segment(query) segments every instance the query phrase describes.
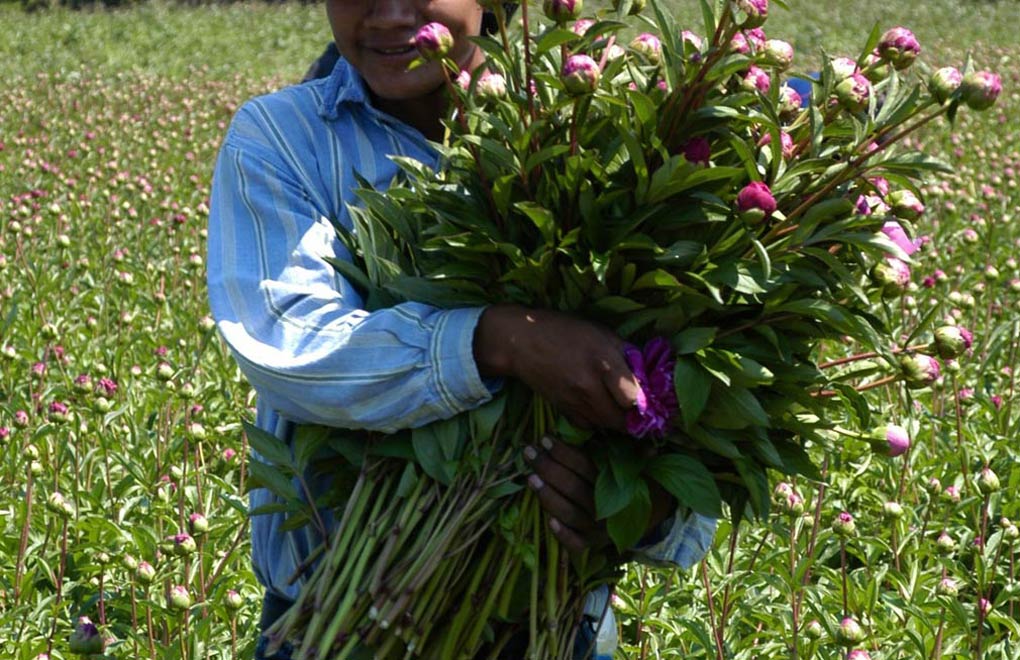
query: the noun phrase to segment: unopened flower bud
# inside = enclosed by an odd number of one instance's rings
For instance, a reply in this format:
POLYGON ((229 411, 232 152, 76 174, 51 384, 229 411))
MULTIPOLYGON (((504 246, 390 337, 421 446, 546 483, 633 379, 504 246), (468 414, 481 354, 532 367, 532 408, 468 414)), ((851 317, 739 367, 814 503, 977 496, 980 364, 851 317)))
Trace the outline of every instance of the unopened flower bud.
POLYGON ((146 561, 140 561, 135 572, 135 577, 138 582, 145 585, 149 584, 154 580, 156 573, 154 567, 146 561))
POLYGON ((888 257, 882 261, 877 263, 871 271, 871 278, 875 285, 882 291, 882 295, 886 297, 895 297, 903 294, 909 286, 911 278, 911 272, 909 266, 899 259, 888 257))
POLYGON ((843 538, 850 538, 855 532, 855 522, 852 515, 845 511, 838 514, 834 519, 832 523, 832 529, 837 535, 843 538))
POLYGON ((866 650, 862 649, 854 649, 849 651, 847 655, 845 660, 871 660, 871 656, 866 650))
POLYGON ((754 65, 751 65, 740 80, 740 86, 744 91, 751 92, 760 92, 763 94, 767 94, 771 87, 771 79, 766 71, 754 65))
POLYGON ((173 553, 179 556, 187 556, 193 554, 197 549, 197 545, 193 537, 186 533, 180 533, 168 538, 172 543, 173 553))
POLYGON ((805 636, 809 639, 815 640, 820 639, 823 634, 823 629, 820 623, 817 619, 813 619, 805 624, 804 631, 805 636))
POLYGON ((884 33, 880 39, 877 48, 880 56, 891 63, 898 71, 910 66, 920 53, 920 46, 915 36, 909 29, 902 27, 894 27, 884 33))
POLYGON ((419 29, 414 38, 414 43, 418 51, 425 60, 440 60, 447 54, 454 44, 454 40, 451 31, 444 25, 437 22, 431 22, 424 25, 419 29))
POLYGON ((503 75, 489 71, 485 71, 479 78, 476 84, 476 92, 479 98, 486 100, 493 100, 503 98, 507 96, 507 88, 506 81, 503 75))
POLYGON ((954 93, 958 90, 962 82, 962 75, 959 70, 954 67, 948 66, 936 70, 932 75, 929 82, 930 89, 935 99, 941 103, 945 102, 952 97, 954 93))
POLYGON ((568 21, 576 19, 581 14, 583 7, 583 0, 544 0, 543 5, 543 11, 547 18, 559 24, 563 24, 568 21))
POLYGON ((1001 80, 999 76, 988 71, 970 72, 962 78, 960 88, 961 98, 971 108, 975 110, 985 110, 993 105, 1001 92, 1001 80))
POLYGON ((130 572, 134 572, 138 569, 139 565, 138 561, 133 555, 129 554, 124 554, 121 558, 121 564, 126 570, 130 572))
POLYGON ((650 33, 639 33, 630 43, 630 49, 644 57, 649 62, 653 64, 659 63, 661 59, 662 49, 661 42, 658 37, 650 33))
POLYGON ((209 528, 208 520, 202 513, 196 512, 189 515, 188 524, 190 533, 194 536, 201 536, 208 532, 209 528))
POLYGON ((941 376, 940 365, 937 359, 924 354, 916 353, 902 355, 899 360, 900 369, 909 388, 922 388, 930 386, 941 376))
POLYGON ((909 449, 910 445, 910 438, 908 433, 903 427, 895 425, 888 425, 879 427, 868 434, 867 439, 871 445, 873 450, 886 456, 895 457, 901 455, 909 449))
POLYGON ((765 44, 762 54, 762 62, 768 66, 774 67, 779 70, 785 70, 791 66, 794 58, 794 51, 792 45, 785 41, 777 39, 768 39, 765 44))
POLYGON ((736 206, 741 217, 752 224, 760 222, 770 216, 778 207, 768 185, 759 181, 753 181, 744 187, 738 194, 736 200, 736 206))
POLYGON ((958 503, 961 499, 961 493, 959 488, 954 485, 948 485, 941 495, 941 499, 951 503, 958 503))
POLYGON ((87 617, 84 616, 79 618, 75 629, 68 640, 68 648, 70 652, 79 655, 86 655, 99 654, 103 653, 104 647, 104 640, 98 629, 92 621, 87 617))
POLYGON ((185 610, 189 608, 192 602, 191 597, 186 587, 181 585, 174 585, 170 590, 168 604, 172 609, 185 610))
POLYGON ((904 189, 891 192, 886 198, 886 202, 889 204, 891 212, 897 217, 908 220, 915 220, 926 210, 923 204, 911 190, 904 189))
POLYGON ((985 467, 980 472, 977 479, 978 490, 983 494, 989 494, 999 490, 1001 486, 998 476, 989 467, 985 467))
POLYGON ((159 379, 165 381, 171 379, 174 374, 174 369, 168 362, 161 362, 157 365, 156 374, 159 379))
POLYGON ((769 4, 768 0, 736 0, 736 6, 738 11, 744 15, 744 20, 740 23, 740 27, 744 29, 752 29, 763 25, 766 21, 768 16, 769 4))
POLYGON ((933 346, 938 355, 948 359, 955 358, 964 353, 971 348, 973 341, 972 333, 962 326, 945 325, 938 328, 934 331, 934 339, 933 346))
POLYGON ((779 100, 778 111, 781 119, 785 121, 791 119, 801 111, 803 100, 801 96, 798 92, 788 85, 782 85, 779 91, 779 100))
POLYGON ((243 599, 237 591, 230 589, 232 590, 228 590, 224 598, 224 605, 228 611, 234 612, 240 609, 243 605, 243 599))
POLYGON ((859 69, 855 60, 844 57, 831 59, 830 64, 833 70, 835 81, 838 82, 850 77, 859 72, 859 69))
POLYGON ((562 78, 566 90, 573 95, 581 95, 593 92, 597 89, 601 75, 601 71, 597 62, 587 55, 577 54, 569 57, 563 65, 562 78))
POLYGON ((846 617, 841 621, 837 631, 837 641, 842 645, 847 646, 851 646, 861 642, 865 639, 866 635, 865 631, 857 621, 850 617, 846 617))
POLYGON ((936 588, 936 593, 942 596, 955 597, 958 595, 959 591, 958 585, 954 579, 950 577, 944 577, 938 584, 936 588))
POLYGON ((188 425, 187 430, 188 436, 192 439, 199 442, 207 438, 207 433, 205 428, 200 422, 192 422, 188 425))
POLYGON ((956 548, 956 542, 947 532, 942 531, 936 540, 936 546, 940 553, 945 554, 951 554, 956 548))
POLYGON ((854 73, 837 84, 834 91, 837 99, 842 106, 851 112, 860 112, 867 108, 871 92, 871 84, 869 80, 859 73, 854 73))
POLYGON ((887 519, 894 520, 901 518, 903 514, 903 507, 898 502, 892 501, 888 501, 883 504, 883 514, 887 519))

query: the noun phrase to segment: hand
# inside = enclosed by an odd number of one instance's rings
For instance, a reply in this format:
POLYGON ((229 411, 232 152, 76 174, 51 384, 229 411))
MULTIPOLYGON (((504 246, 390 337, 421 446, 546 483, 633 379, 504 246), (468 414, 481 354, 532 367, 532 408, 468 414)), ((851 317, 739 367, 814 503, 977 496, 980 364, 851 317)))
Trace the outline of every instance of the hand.
POLYGON ((637 401, 639 386, 623 356, 623 341, 609 329, 553 311, 532 309, 511 305, 497 305, 487 308, 480 318, 474 337, 474 356, 482 376, 509 376, 519 378, 580 428, 607 428, 622 431, 626 430, 626 413, 637 401))
MULTIPOLYGON (((586 549, 599 550, 610 542, 604 521, 597 520, 593 491, 599 470, 583 450, 546 436, 539 447, 525 447, 524 457, 534 471, 527 483, 537 494, 540 504, 549 516, 549 526, 557 538, 570 552, 579 553, 586 549)), ((676 510, 676 500, 654 480, 648 480, 648 484, 652 507, 647 532, 655 528, 676 510)))
POLYGON ((607 545, 610 540, 604 523, 596 520, 594 490, 598 469, 588 456, 576 447, 545 437, 539 447, 527 446, 524 451, 525 459, 535 472, 528 477, 528 484, 536 493, 540 504, 549 516, 549 526, 554 535, 570 552, 580 553, 587 549, 597 550, 607 545))

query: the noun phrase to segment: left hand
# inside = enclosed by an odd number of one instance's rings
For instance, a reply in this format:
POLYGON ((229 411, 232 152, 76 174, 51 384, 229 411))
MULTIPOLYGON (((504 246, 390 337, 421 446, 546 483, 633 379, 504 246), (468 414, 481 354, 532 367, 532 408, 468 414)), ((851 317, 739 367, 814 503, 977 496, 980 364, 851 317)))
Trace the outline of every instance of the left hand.
MULTIPOLYGON (((571 552, 580 553, 587 549, 598 550, 609 544, 610 540, 604 521, 597 520, 594 497, 598 468, 580 448, 559 441, 547 436, 538 447, 529 446, 525 450, 525 458, 534 471, 527 483, 537 494, 540 504, 548 515, 550 528, 559 541, 571 552)), ((654 481, 648 481, 652 503, 652 513, 647 530, 653 529, 675 510, 675 500, 654 481)))

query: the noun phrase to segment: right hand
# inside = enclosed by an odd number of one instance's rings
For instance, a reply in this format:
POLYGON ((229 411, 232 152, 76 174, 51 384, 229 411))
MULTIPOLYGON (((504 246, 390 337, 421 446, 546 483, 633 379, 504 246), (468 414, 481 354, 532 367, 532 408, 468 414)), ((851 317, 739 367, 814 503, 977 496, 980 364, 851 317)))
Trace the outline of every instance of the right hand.
POLYGON ((553 311, 527 308, 515 305, 493 305, 483 312, 475 332, 473 349, 476 362, 482 377, 505 376, 518 378, 549 402, 575 425, 584 428, 602 428, 626 431, 626 411, 635 405, 640 388, 623 356, 623 340, 607 328, 553 311))

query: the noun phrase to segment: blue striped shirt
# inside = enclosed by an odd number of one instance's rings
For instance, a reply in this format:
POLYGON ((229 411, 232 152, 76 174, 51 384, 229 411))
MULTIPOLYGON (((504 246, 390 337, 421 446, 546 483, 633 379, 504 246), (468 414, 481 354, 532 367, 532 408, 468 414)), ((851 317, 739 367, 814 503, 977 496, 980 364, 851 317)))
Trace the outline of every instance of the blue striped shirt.
MULTIPOLYGON (((437 155, 420 132, 373 107, 362 80, 343 59, 329 77, 254 99, 240 107, 222 145, 213 180, 208 243, 208 284, 211 308, 221 334, 258 395, 256 425, 288 441, 296 424, 306 423, 389 432, 422 425, 472 409, 489 400, 498 384, 482 380, 473 358, 472 339, 482 308, 444 310, 412 302, 368 313, 359 295, 326 259, 351 259, 336 237, 335 225, 352 228, 347 204, 355 204, 356 173, 377 188, 385 188, 398 172, 389 155, 409 156, 435 167, 437 155)), ((266 587, 281 597, 294 599, 303 582, 286 583, 319 539, 311 526, 291 532, 280 531, 284 513, 252 518, 252 551, 255 574, 266 587)), ((693 514, 675 516, 664 524, 660 541, 640 551, 648 561, 691 565, 702 557, 712 541, 716 521, 693 514)), ((269 490, 255 489, 249 497, 252 509, 274 501, 269 490)), ((327 513, 326 526, 336 524, 327 513)))

